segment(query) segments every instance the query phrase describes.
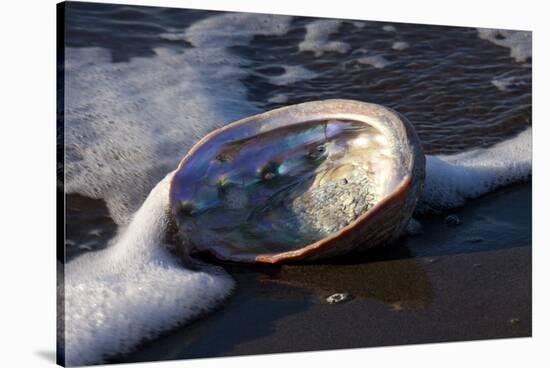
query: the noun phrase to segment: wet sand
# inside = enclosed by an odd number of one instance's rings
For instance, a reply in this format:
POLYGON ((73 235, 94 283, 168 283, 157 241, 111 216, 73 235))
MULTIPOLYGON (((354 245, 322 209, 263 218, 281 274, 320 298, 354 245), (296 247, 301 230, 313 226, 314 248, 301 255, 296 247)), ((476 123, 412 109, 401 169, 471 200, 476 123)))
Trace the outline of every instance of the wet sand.
POLYGON ((226 305, 202 319, 142 345, 133 353, 111 359, 113 363, 319 350, 531 336, 531 183, 513 186, 468 203, 467 207, 451 212, 459 217, 461 225, 453 225, 446 222, 447 213, 420 219, 423 226, 420 234, 403 239, 395 245, 359 256, 347 256, 325 264, 260 267, 222 265, 236 279, 237 289, 226 305), (338 292, 351 294, 351 300, 337 304, 328 304, 325 297, 338 292))

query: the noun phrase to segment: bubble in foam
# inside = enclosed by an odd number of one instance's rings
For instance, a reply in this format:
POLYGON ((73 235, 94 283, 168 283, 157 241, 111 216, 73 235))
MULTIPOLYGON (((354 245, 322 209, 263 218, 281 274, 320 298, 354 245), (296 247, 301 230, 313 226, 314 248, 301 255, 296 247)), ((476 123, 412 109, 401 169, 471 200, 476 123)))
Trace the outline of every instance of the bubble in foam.
POLYGON ((313 52, 317 58, 327 52, 347 53, 351 47, 349 44, 341 41, 330 41, 329 38, 331 34, 336 33, 343 22, 339 20, 324 19, 311 22, 306 25, 306 32, 304 40, 298 45, 299 50, 303 52, 313 52))
POLYGON ((526 31, 503 30, 479 28, 478 30, 478 34, 481 39, 487 40, 499 46, 510 48, 510 56, 518 62, 524 62, 532 56, 532 32, 526 31))

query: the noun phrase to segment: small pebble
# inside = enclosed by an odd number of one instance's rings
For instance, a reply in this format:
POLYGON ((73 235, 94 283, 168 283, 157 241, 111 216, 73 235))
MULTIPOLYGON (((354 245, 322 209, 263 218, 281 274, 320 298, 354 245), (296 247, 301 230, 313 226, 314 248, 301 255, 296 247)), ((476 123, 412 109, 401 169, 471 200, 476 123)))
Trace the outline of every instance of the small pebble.
POLYGON ((461 221, 457 214, 450 214, 452 215, 448 215, 445 219, 446 224, 450 226, 456 226, 461 224, 461 221))
POLYGON ((510 320, 509 318, 509 322, 511 325, 515 325, 520 323, 522 321, 518 318, 511 318, 510 320))
POLYGON ((400 311, 404 309, 402 302, 398 301, 399 302, 395 302, 391 304, 390 303, 391 310, 396 311, 400 311))
POLYGON ((426 258, 426 263, 431 264, 433 264, 437 262, 437 258, 426 258))
POLYGON ((351 297, 349 293, 335 293, 326 298, 326 302, 330 304, 335 304, 339 303, 344 302, 350 299, 350 297, 351 297))

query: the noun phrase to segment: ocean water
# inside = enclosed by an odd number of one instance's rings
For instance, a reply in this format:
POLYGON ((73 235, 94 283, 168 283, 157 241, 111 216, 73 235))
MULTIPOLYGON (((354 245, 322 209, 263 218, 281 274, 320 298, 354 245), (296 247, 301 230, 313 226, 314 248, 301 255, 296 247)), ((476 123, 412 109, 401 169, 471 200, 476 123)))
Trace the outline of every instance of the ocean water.
POLYGON ((184 153, 207 132, 245 116, 285 105, 328 98, 347 98, 383 104, 404 114, 415 126, 427 155, 427 183, 418 211, 424 213, 462 205, 466 201, 513 182, 529 180, 531 173, 531 32, 525 32, 281 16, 98 4, 68 3, 65 7, 65 59, 59 70, 64 73, 62 131, 57 140, 65 149, 65 184, 68 224, 78 230, 67 231, 65 279, 64 288, 65 333, 60 332, 65 344, 65 357, 69 364, 98 363, 114 355, 129 351, 140 342, 212 310, 229 296, 235 284, 222 269, 206 266, 199 270, 186 269, 169 251, 164 236, 166 231, 167 181, 184 153), (87 198, 104 202, 107 210, 98 214, 87 198))

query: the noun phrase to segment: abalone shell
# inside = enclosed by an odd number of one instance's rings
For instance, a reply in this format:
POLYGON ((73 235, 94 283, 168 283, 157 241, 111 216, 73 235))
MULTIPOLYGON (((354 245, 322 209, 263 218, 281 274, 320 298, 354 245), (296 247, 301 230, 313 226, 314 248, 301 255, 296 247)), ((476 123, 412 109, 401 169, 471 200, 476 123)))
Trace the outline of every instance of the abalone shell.
POLYGON ((425 160, 420 144, 413 127, 402 115, 380 105, 348 100, 326 100, 309 102, 273 110, 237 121, 212 132, 199 141, 181 161, 173 177, 170 190, 170 206, 185 247, 208 252, 223 260, 273 263, 302 260, 313 261, 356 250, 363 250, 395 240, 402 232, 411 216, 423 184, 425 160))

